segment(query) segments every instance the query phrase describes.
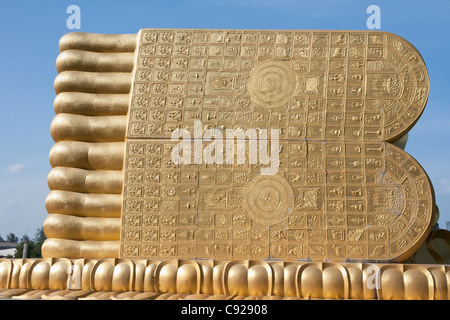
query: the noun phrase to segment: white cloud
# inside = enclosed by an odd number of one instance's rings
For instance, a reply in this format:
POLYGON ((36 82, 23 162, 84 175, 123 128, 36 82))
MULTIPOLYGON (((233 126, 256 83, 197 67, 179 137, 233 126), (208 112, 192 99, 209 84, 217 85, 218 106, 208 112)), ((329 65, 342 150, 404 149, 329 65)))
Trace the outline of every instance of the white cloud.
POLYGON ((438 184, 437 193, 444 195, 450 195, 450 179, 446 178, 441 178, 438 180, 438 184))
POLYGON ((10 208, 11 208, 17 204, 19 202, 15 199, 9 199, 0 203, 0 213, 4 212, 10 208))
POLYGON ((13 164, 8 167, 8 172, 13 173, 17 173, 21 171, 25 166, 24 164, 16 163, 18 164, 13 164))

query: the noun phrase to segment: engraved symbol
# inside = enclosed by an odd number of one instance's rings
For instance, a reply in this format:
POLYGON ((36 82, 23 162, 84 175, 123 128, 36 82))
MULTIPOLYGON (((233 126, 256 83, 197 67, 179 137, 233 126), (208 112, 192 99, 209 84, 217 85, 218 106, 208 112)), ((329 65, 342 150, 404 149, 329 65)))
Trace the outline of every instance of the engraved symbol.
POLYGON ((294 208, 297 210, 315 210, 319 209, 319 196, 320 188, 302 188, 298 190, 300 194, 298 198, 298 199, 300 203, 294 208))
POLYGON ((295 74, 288 64, 281 61, 266 61, 256 66, 251 73, 248 84, 248 90, 253 102, 258 105, 271 108, 274 108, 282 106, 290 100, 294 94, 296 89, 296 78, 295 74))
POLYGON ((245 210, 249 215, 251 219, 260 224, 265 225, 271 225, 282 221, 292 211, 294 203, 294 192, 287 180, 278 175, 265 176, 259 175, 248 182, 243 193, 243 206, 245 210))
POLYGON ((293 247, 293 248, 289 250, 289 255, 299 256, 303 255, 304 251, 303 250, 303 246, 297 246, 293 247))
POLYGON ((364 232, 364 229, 357 229, 355 230, 349 230, 349 241, 359 241, 361 238, 364 232))

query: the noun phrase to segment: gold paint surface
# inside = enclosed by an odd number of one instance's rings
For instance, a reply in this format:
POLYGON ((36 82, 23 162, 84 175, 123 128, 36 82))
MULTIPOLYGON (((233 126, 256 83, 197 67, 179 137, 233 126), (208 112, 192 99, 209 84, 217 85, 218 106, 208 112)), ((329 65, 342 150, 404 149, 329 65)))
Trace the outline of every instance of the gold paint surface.
MULTIPOLYGON (((425 241, 434 220, 434 194, 426 173, 410 155, 391 144, 406 134, 422 113, 428 96, 429 86, 425 64, 416 49, 401 37, 384 32, 332 31, 178 30, 144 29, 139 32, 125 139, 124 174, 120 257, 150 259, 243 259, 398 261, 408 258, 425 241), (180 142, 170 140, 174 129, 185 129, 193 136, 195 121, 202 121, 201 134, 212 128, 221 130, 279 129, 279 160, 276 175, 260 175, 261 165, 248 162, 174 164, 171 157, 172 150, 180 142)), ((250 147, 236 145, 234 160, 241 154, 250 155, 250 147)), ((211 142, 191 141, 191 151, 200 146, 202 152, 211 142)))
POLYGON ((321 140, 373 140, 394 141, 406 133, 418 119, 426 104, 429 88, 428 74, 424 63, 418 51, 404 39, 386 32, 338 31, 250 31, 228 30, 161 30, 143 29, 139 35, 139 44, 132 92, 133 96, 127 138, 170 138, 174 127, 199 119, 210 125, 269 127, 284 128, 288 137, 294 139, 321 140), (165 114, 163 118, 157 117, 158 111, 174 110, 165 114), (151 108, 151 113, 143 114, 146 108, 151 108), (354 127, 352 131, 343 128, 354 127))
POLYGON ((46 258, 42 259, 0 259, 0 298, 62 300, 87 299, 91 300, 118 299, 213 299, 217 300, 234 299, 320 299, 439 300, 448 300, 448 291, 450 268, 444 265, 363 263, 297 262, 242 260, 238 261, 216 260, 179 260, 109 259, 89 259, 46 258))
POLYGON ((48 184, 51 191, 46 200, 46 208, 49 214, 44 223, 44 228, 47 238, 42 247, 42 256, 47 257, 92 258, 105 258, 118 257, 119 253, 123 179, 123 165, 129 94, 135 57, 136 35, 112 35, 72 32, 63 36, 59 43, 60 53, 55 64, 59 73, 54 84, 56 95, 54 102, 55 117, 51 126, 51 132, 55 143, 50 152, 50 163, 53 168, 48 177, 48 184))

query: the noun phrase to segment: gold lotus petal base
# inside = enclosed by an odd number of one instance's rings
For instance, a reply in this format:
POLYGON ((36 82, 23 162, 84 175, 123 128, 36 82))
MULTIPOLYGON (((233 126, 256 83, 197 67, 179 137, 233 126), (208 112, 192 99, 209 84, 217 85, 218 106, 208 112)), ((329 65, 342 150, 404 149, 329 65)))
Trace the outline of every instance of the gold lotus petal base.
POLYGON ((214 299, 222 300, 233 299, 358 299, 402 300, 406 299, 423 300, 448 300, 450 295, 450 267, 446 265, 340 263, 253 261, 175 260, 82 259, 45 258, 41 259, 0 259, 0 298, 63 300, 102 300, 109 299, 120 300, 189 299, 193 300, 214 299))

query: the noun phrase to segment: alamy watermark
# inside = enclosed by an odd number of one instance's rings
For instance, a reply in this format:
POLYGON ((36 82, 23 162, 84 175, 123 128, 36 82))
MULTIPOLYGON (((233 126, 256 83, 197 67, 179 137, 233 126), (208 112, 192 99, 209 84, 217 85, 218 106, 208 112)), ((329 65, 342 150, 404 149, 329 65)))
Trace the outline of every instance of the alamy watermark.
POLYGON ((82 271, 79 265, 69 265, 67 269, 67 274, 68 276, 66 284, 68 290, 80 290, 82 287, 81 280, 82 282, 82 271))
POLYGON ((368 276, 366 282, 366 284, 367 288, 371 290, 376 289, 381 289, 381 270, 379 266, 377 265, 370 265, 366 270, 368 276))
POLYGON ((75 5, 71 5, 67 7, 66 13, 71 15, 67 18, 66 23, 67 28, 71 30, 76 29, 81 29, 81 10, 79 6, 75 5))
POLYGON ((193 135, 186 129, 176 129, 172 132, 171 141, 178 141, 182 138, 180 142, 172 148, 171 159, 174 164, 234 164, 236 157, 236 164, 241 165, 246 163, 253 164, 268 165, 268 167, 261 167, 261 175, 273 175, 277 173, 279 168, 279 155, 280 151, 279 138, 279 129, 270 129, 270 147, 269 149, 268 133, 268 129, 227 129, 223 130, 212 128, 204 131, 202 121, 195 121, 193 135), (248 141, 248 163, 246 153, 246 141, 248 141), (235 156, 235 139, 237 143, 236 154, 235 156), (204 142, 210 143, 204 147, 204 142))
POLYGON ((366 24, 367 28, 371 30, 376 29, 378 30, 381 29, 381 10, 379 6, 375 5, 371 5, 367 8, 366 12, 367 14, 371 14, 368 18, 366 22, 366 24))

